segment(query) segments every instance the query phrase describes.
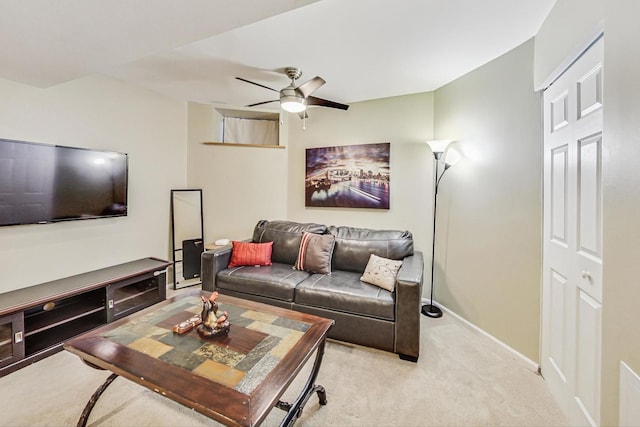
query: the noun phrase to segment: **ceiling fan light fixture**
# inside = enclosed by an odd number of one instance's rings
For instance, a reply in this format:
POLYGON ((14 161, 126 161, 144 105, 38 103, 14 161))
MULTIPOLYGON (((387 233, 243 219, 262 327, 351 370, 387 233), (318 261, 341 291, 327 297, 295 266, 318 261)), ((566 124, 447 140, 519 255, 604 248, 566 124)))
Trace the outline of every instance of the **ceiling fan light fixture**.
POLYGON ((306 110, 305 99, 299 96, 282 96, 280 99, 281 106, 285 111, 293 113, 298 113, 302 112, 306 110))

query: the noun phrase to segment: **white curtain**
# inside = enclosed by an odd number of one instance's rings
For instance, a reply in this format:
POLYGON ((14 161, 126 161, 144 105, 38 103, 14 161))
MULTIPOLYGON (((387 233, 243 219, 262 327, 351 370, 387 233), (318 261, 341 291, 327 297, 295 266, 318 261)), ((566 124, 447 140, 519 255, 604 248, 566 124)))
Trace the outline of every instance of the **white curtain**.
POLYGON ((278 145, 278 120, 245 119, 229 117, 224 117, 224 129, 223 142, 228 143, 257 144, 278 145))

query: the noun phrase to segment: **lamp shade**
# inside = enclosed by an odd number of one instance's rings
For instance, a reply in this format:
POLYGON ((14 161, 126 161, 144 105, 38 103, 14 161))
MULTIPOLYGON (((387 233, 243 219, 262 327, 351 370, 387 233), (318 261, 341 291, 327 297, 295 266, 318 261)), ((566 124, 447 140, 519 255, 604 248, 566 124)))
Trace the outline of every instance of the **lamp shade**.
POLYGON ((454 166, 461 158, 461 157, 460 153, 456 150, 452 148, 448 148, 445 159, 445 164, 450 167, 450 166, 454 166))
POLYGON ((306 110, 306 106, 304 103, 304 98, 298 97, 281 97, 281 106, 285 111, 293 113, 299 113, 306 110))
POLYGON ((285 88, 280 91, 280 104, 282 109, 288 112, 294 113, 298 113, 302 112, 306 110, 305 97, 292 85, 285 88))
POLYGON ((443 153, 446 149, 446 148, 451 142, 451 140, 428 140, 430 141, 426 141, 426 143, 434 154, 439 153, 443 153))

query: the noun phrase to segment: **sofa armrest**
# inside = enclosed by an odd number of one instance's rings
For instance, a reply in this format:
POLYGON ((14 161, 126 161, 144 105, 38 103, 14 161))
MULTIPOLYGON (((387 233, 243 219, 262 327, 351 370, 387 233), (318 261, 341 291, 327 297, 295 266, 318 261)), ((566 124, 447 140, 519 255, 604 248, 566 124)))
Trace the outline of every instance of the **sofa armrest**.
POLYGON ((411 256, 404 258, 403 263, 398 273, 396 281, 396 302, 395 343, 395 352, 409 359, 417 359, 419 355, 420 345, 420 317, 424 264, 423 256, 421 252, 417 251, 411 256))
POLYGON ((206 291, 213 292, 216 288, 216 277, 218 272, 227 268, 231 257, 232 245, 226 245, 226 246, 212 250, 206 251, 201 254, 201 271, 202 289, 206 291))

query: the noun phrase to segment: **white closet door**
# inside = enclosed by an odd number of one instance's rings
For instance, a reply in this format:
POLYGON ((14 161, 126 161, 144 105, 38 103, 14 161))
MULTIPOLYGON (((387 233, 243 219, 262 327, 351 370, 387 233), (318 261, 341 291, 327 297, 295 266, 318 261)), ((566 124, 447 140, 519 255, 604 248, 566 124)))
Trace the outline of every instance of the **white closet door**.
POLYGON ((544 92, 544 183, 542 353, 541 370, 551 389, 574 425, 598 425, 600 418, 600 381, 602 286, 602 148, 603 105, 602 92, 604 38, 601 38, 544 92))

